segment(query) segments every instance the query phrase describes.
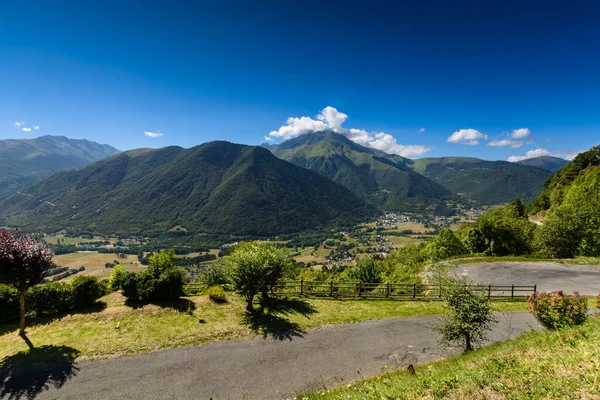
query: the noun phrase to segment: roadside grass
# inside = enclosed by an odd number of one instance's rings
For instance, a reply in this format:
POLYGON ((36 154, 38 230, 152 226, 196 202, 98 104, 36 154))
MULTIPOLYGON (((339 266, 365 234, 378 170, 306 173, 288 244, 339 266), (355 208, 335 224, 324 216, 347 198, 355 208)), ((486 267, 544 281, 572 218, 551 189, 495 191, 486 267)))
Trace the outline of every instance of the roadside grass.
POLYGON ((505 256, 501 257, 483 256, 479 256, 475 255, 471 256, 463 256, 465 255, 455 258, 451 258, 443 262, 454 262, 462 265, 463 264, 486 262, 536 262, 540 261, 547 262, 552 262, 566 264, 589 265, 600 265, 600 258, 592 257, 578 257, 571 259, 556 259, 533 256, 505 256))
MULTIPOLYGON (((276 337, 275 332, 281 332, 285 326, 292 326, 299 331, 334 324, 350 323, 385 318, 441 314, 444 305, 438 301, 417 301, 382 299, 308 299, 296 298, 292 299, 312 312, 292 308, 275 310, 272 314, 278 317, 270 320, 262 320, 260 324, 251 324, 246 313, 244 300, 235 295, 228 295, 226 304, 214 304, 205 296, 190 297, 192 316, 188 312, 188 299, 182 299, 178 304, 146 305, 126 305, 122 295, 114 293, 101 299, 107 306, 95 312, 68 314, 51 318, 29 321, 27 336, 36 347, 46 345, 69 346, 79 351, 79 360, 107 358, 153 351, 161 349, 226 340, 238 340, 259 335, 276 337)), ((16 322, 0 325, 0 359, 28 349, 17 333, 16 322)), ((523 301, 494 303, 496 311, 520 311, 526 309, 523 301)))
POLYGON ((474 399, 600 399, 600 316, 594 316, 582 326, 555 331, 538 331, 524 334, 513 340, 496 344, 458 356, 416 367, 416 377, 403 370, 389 373, 378 377, 354 382, 344 386, 300 395, 296 399, 413 399, 417 398, 474 399))

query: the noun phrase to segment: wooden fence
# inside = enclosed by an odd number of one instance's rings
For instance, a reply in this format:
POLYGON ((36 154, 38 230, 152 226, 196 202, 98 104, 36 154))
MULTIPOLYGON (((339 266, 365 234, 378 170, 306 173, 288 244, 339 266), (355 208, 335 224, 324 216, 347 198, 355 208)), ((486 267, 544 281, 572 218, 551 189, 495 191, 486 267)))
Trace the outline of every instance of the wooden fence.
MULTIPOLYGON (((444 295, 445 287, 434 284, 403 284, 381 283, 349 282, 323 281, 293 280, 295 281, 281 281, 277 284, 270 287, 270 292, 275 295, 321 296, 340 297, 385 298, 430 299, 441 299, 444 295)), ((488 298, 505 299, 516 299, 523 298, 534 293, 537 289, 537 285, 530 286, 520 285, 507 285, 503 286, 493 285, 471 285, 472 288, 485 294, 488 298)), ((188 295, 198 294, 202 289, 202 284, 187 284, 184 288, 188 295)))
MULTIPOLYGON (((437 284, 402 284, 380 283, 350 282, 322 281, 311 281, 299 280, 297 281, 282 281, 270 288, 271 293, 279 295, 321 296, 342 297, 389 298, 435 299, 444 297, 445 288, 437 284)), ((532 294, 537 290, 537 286, 511 285, 502 286, 494 285, 472 285, 471 287, 477 291, 483 292, 489 298, 496 298, 509 299, 522 298, 532 294)))

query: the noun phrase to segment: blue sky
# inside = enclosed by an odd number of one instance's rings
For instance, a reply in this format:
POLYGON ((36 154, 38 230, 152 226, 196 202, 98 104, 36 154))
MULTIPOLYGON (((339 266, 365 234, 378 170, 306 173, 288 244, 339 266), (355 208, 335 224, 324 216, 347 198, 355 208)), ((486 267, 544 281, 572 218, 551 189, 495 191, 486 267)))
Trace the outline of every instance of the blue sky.
POLYGON ((0 139, 38 136, 48 134, 90 139, 124 149, 177 145, 188 147, 216 139, 248 144, 261 144, 267 136, 274 141, 323 127, 348 135, 363 144, 412 157, 460 155, 502 160, 534 151, 568 156, 599 143, 600 77, 600 27, 594 2, 456 1, 365 2, 259 1, 162 2, 154 1, 24 1, 0 3, 0 139), (143 132, 159 133, 151 138, 143 132))

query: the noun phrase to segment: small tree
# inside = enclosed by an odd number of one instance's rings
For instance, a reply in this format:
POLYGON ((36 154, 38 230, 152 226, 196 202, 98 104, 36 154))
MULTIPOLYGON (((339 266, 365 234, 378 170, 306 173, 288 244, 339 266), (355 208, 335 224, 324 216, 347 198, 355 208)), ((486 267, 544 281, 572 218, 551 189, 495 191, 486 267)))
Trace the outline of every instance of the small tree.
POLYGON ((357 265, 348 271, 348 275, 351 279, 356 280, 367 283, 380 283, 382 279, 383 266, 381 261, 375 260, 370 257, 366 257, 359 261, 357 265))
POLYGON ((248 243, 239 245, 232 253, 230 259, 230 271, 233 284, 236 290, 245 297, 247 304, 247 310, 252 312, 254 297, 261 292, 264 299, 268 298, 268 287, 275 284, 282 278, 285 271, 289 264, 289 260, 285 252, 268 243, 248 243))
POLYGON ((486 338, 487 331, 490 329, 490 325, 496 321, 492 313, 490 300, 482 293, 474 291, 472 287, 466 285, 455 283, 449 283, 449 289, 446 294, 445 300, 448 311, 446 315, 442 317, 442 324, 436 329, 441 335, 441 342, 447 344, 454 343, 458 343, 465 347, 465 351, 469 351, 473 349, 473 345, 480 343, 486 338))
POLYGON ((19 335, 25 336, 25 295, 28 288, 41 282, 45 273, 51 267, 52 252, 43 242, 36 237, 29 235, 22 234, 17 230, 11 231, 0 229, 0 281, 15 287, 19 292, 20 318, 19 335))

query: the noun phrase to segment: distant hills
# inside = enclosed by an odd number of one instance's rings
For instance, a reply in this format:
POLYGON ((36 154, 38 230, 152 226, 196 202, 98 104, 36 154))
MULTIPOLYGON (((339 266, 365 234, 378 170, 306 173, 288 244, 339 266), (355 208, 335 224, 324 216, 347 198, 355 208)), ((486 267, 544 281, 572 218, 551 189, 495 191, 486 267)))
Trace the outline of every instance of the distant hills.
POLYGON ((569 162, 566 160, 561 158, 549 156, 541 156, 537 157, 523 160, 517 162, 517 164, 536 167, 548 170, 552 172, 556 172, 567 164, 569 162))
POLYGON ((407 167, 435 181, 453 193, 473 202, 478 205, 492 205, 510 202, 519 197, 526 203, 532 200, 542 191, 544 182, 552 175, 550 171, 536 167, 503 161, 488 161, 475 158, 457 157, 445 157, 441 158, 425 158, 407 161, 407 167))
POLYGON ((376 211, 344 187, 315 173, 279 159, 266 149, 223 142, 211 142, 189 149, 170 147, 155 150, 143 149, 124 152, 77 170, 62 171, 38 182, 0 202, 0 211, 6 222, 26 228, 51 232, 67 228, 82 232, 130 234, 148 234, 164 232, 175 226, 181 226, 192 232, 268 236, 334 225, 351 225, 376 215, 376 211))
POLYGON ((440 214, 448 213, 445 202, 453 198, 452 193, 441 185, 405 167, 410 160, 365 147, 353 142, 343 135, 328 131, 304 134, 275 146, 267 146, 276 156, 298 166, 312 170, 344 186, 371 205, 387 211, 431 211, 440 214))
POLYGON ((120 152, 111 146, 86 140, 69 139, 61 136, 43 136, 35 139, 16 139, 0 140, 0 199, 5 197, 24 187, 63 169, 72 168, 78 168, 120 152))

